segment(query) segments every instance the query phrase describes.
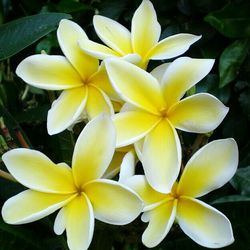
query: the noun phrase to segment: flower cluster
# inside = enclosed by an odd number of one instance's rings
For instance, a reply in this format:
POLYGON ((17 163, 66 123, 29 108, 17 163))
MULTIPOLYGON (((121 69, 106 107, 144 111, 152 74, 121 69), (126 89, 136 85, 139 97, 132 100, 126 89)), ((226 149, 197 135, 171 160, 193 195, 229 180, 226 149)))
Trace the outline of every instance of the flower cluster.
POLYGON ((180 139, 176 129, 180 131, 196 133, 207 133, 216 129, 228 112, 228 108, 214 96, 203 92, 185 97, 186 92, 207 75, 213 67, 214 60, 180 57, 169 63, 162 64, 149 73, 146 68, 150 60, 170 59, 182 55, 200 36, 184 33, 171 36, 159 41, 161 30, 153 5, 149 0, 143 0, 132 17, 131 32, 119 23, 106 17, 96 15, 93 20, 96 33, 105 45, 90 40, 80 26, 70 20, 61 20, 57 32, 57 37, 64 56, 40 54, 31 56, 23 60, 18 66, 16 72, 26 83, 42 89, 62 91, 58 99, 54 101, 47 117, 47 128, 50 135, 56 134, 73 127, 75 123, 88 120, 75 145, 71 167, 64 163, 55 164, 42 153, 31 149, 14 149, 4 154, 2 158, 7 168, 14 178, 28 189, 6 201, 2 209, 2 216, 5 222, 12 224, 28 223, 44 217, 60 209, 55 219, 54 230, 56 234, 61 234, 66 230, 68 246, 72 250, 83 250, 88 248, 91 242, 94 230, 94 218, 115 225, 123 225, 131 222, 142 212, 142 220, 149 223, 142 237, 143 244, 148 247, 154 247, 162 241, 170 230, 175 221, 189 237, 202 246, 213 248, 223 247, 232 243, 234 239, 230 222, 222 213, 197 198, 225 184, 235 173, 238 162, 238 151, 236 142, 232 138, 213 141, 197 151, 182 170, 182 151, 180 139), (144 175, 135 175, 136 163, 139 159, 143 167, 144 175), (124 156, 119 168, 113 164, 118 154, 124 156), (113 181, 112 177, 120 171, 119 181, 113 181))

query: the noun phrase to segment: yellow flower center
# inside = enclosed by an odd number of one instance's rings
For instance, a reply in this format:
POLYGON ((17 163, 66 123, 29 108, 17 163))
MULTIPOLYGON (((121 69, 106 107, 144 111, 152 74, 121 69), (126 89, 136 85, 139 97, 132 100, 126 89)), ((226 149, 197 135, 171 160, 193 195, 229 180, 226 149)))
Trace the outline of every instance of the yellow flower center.
POLYGON ((82 81, 83 85, 86 85, 84 86, 89 85, 91 84, 91 79, 89 78, 84 79, 82 81))
POLYGON ((168 109, 166 108, 162 108, 159 112, 161 117, 164 119, 167 118, 168 114, 168 109))
POLYGON ((76 193, 78 196, 85 192, 84 187, 82 186, 75 186, 76 190, 76 193))
POLYGON ((170 194, 174 199, 178 199, 180 196, 177 192, 177 188, 178 184, 177 181, 173 186, 170 194))

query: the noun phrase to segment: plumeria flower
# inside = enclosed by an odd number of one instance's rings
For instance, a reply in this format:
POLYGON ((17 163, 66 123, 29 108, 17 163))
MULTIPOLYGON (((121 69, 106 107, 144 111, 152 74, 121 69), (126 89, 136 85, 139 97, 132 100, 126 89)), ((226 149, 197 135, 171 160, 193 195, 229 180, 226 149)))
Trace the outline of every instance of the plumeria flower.
MULTIPOLYGON (((123 181, 140 195, 145 203, 144 212, 142 216, 142 220, 149 223, 142 236, 142 243, 148 247, 153 247, 158 245, 166 236, 170 230, 174 222, 178 223, 181 229, 193 240, 197 243, 205 247, 214 248, 219 248, 231 244, 234 240, 231 224, 227 217, 217 210, 204 202, 196 199, 222 186, 229 181, 236 171, 238 160, 238 150, 236 142, 232 139, 223 139, 214 141, 206 145, 195 153, 188 162, 178 183, 174 184, 170 193, 166 194, 158 192, 151 187, 143 175, 137 175, 130 177, 123 181)), ((128 170, 124 170, 129 175, 128 170)))
POLYGON ((115 130, 111 120, 108 116, 100 115, 87 124, 80 135, 76 143, 73 155, 72 164, 72 169, 64 163, 55 164, 43 154, 37 151, 28 149, 14 149, 4 154, 2 158, 9 172, 23 185, 30 189, 22 192, 6 201, 2 209, 2 216, 5 222, 12 224, 20 224, 32 222, 44 217, 60 209, 55 220, 54 230, 57 235, 62 234, 66 228, 68 246, 72 250, 83 250, 88 248, 92 239, 94 227, 94 218, 107 223, 117 225, 123 225, 129 223, 137 217, 142 210, 142 201, 136 193, 122 184, 112 180, 104 179, 102 177, 112 158, 115 148, 115 130))
POLYGON ((176 59, 172 64, 164 65, 154 71, 155 77, 151 74, 132 64, 120 59, 114 58, 108 58, 105 64, 109 77, 114 88, 126 102, 120 113, 114 115, 113 118, 117 132, 117 139, 116 146, 121 147, 135 143, 144 137, 141 160, 143 165, 145 174, 151 186, 160 192, 166 193, 169 192, 179 173, 181 162, 181 145, 175 128, 188 132, 201 133, 206 133, 213 130, 221 123, 229 109, 223 105, 218 99, 211 95, 206 93, 196 94, 181 100, 185 92, 207 75, 213 66, 214 60, 210 59, 194 59, 186 57, 176 59))
POLYGON ((201 36, 197 36, 190 34, 182 33, 168 37, 158 42, 161 34, 161 27, 157 20, 156 13, 152 4, 149 0, 143 0, 141 4, 135 12, 132 19, 131 32, 122 25, 115 21, 106 17, 98 15, 95 15, 93 19, 94 27, 98 36, 107 46, 87 40, 79 40, 81 48, 87 53, 100 59, 104 59, 108 57, 122 57, 135 63, 142 68, 146 68, 150 59, 159 60, 172 58, 180 55, 189 49, 190 45, 199 40, 201 36))
POLYGON ((125 165, 129 164, 130 166, 130 158, 132 157, 134 160, 135 162, 136 154, 134 148, 131 144, 130 146, 119 148, 117 148, 110 163, 103 176, 104 178, 108 178, 111 179, 115 177, 120 171, 120 170, 125 163, 125 165))
POLYGON ((38 88, 50 90, 63 90, 58 99, 54 101, 51 108, 48 113, 47 126, 49 135, 52 135, 61 132, 70 127, 81 119, 82 114, 86 111, 88 118, 92 119, 103 111, 113 115, 113 108, 111 103, 107 94, 114 97, 115 94, 110 84, 103 65, 99 66, 99 61, 83 52, 78 45, 78 40, 84 40, 88 39, 85 33, 80 26, 73 22, 68 20, 61 20, 57 32, 57 37, 61 48, 65 56, 39 54, 41 55, 33 55, 23 60, 18 66, 16 70, 17 75, 23 79, 27 83, 38 88))

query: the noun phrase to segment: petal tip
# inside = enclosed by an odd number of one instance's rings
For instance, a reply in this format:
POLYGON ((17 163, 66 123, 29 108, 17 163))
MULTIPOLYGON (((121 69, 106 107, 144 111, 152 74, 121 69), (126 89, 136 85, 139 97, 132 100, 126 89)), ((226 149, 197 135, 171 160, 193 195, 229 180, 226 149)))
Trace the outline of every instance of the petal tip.
POLYGON ((69 23, 73 22, 67 19, 61 19, 59 23, 59 28, 61 24, 62 25, 67 23, 69 23))
POLYGON ((93 16, 93 22, 95 25, 95 22, 100 21, 106 18, 108 18, 101 15, 96 14, 96 15, 93 16))

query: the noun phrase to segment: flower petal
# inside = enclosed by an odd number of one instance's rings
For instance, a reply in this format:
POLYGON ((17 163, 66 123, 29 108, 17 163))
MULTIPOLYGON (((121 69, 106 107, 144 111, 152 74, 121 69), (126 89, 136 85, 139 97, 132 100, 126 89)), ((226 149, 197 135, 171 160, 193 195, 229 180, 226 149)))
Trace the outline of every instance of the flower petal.
POLYGON ((167 69, 171 64, 172 63, 166 63, 162 64, 153 69, 150 73, 151 75, 155 77, 160 84, 162 83, 162 79, 164 75, 164 74, 167 69))
POLYGON ((208 144, 195 153, 188 162, 184 170, 178 186, 177 192, 181 195, 185 195, 193 197, 197 197, 202 196, 222 186, 231 179, 236 171, 238 162, 238 148, 236 142, 232 138, 228 139, 225 139, 213 141, 208 144))
POLYGON ((79 74, 75 70, 66 58, 62 56, 56 56, 40 54, 41 55, 36 55, 30 56, 23 60, 18 66, 15 73, 27 83, 38 88, 50 90, 60 90, 72 88, 82 86, 82 80, 79 74))
POLYGON ((88 38, 86 34, 80 26, 74 22, 64 19, 61 20, 57 31, 57 35, 58 41, 62 50, 64 54, 74 67, 84 80, 88 78, 98 69, 99 63, 97 59, 90 56, 84 53, 80 48, 78 42, 80 40, 87 40, 88 38))
POLYGON ((100 115, 88 123, 83 130, 79 136, 76 143, 73 155, 72 164, 73 174, 75 182, 78 187, 82 187, 85 183, 91 180, 99 178, 103 175, 112 159, 114 153, 115 147, 115 129, 111 119, 106 115, 100 115))
POLYGON ((181 57, 172 62, 165 72, 164 76, 163 76, 161 85, 164 93, 165 99, 169 107, 170 107, 181 99, 187 90, 193 86, 206 76, 211 70, 215 60, 209 59, 195 59, 187 57, 181 57))
POLYGON ((108 179, 112 179, 113 177, 119 173, 121 164, 123 160, 125 153, 126 152, 122 152, 116 151, 115 152, 112 159, 111 164, 110 162, 109 166, 103 175, 102 178, 108 179))
POLYGON ((124 55, 128 54, 132 52, 131 43, 131 36, 129 30, 122 25, 115 21, 109 18, 102 16, 98 15, 94 15, 93 22, 95 30, 100 39, 107 45, 117 52, 122 55, 124 55))
POLYGON ((101 90, 92 85, 90 86, 89 84, 88 89, 88 97, 86 105, 86 111, 90 120, 104 112, 110 115, 113 115, 114 113, 113 107, 111 102, 108 96, 101 90))
POLYGON ((6 223, 18 225, 19 224, 29 223, 40 219, 52 213, 66 204, 71 201, 75 196, 71 194, 69 195, 53 194, 43 193, 31 190, 26 190, 12 197, 5 202, 2 208, 2 217, 6 223))
POLYGON ((143 0, 141 4, 135 12, 133 17, 132 20, 131 31, 131 35, 133 51, 143 57, 148 53, 151 48, 153 48, 158 41, 160 36, 161 30, 160 24, 158 23, 156 13, 152 4, 149 0, 143 0))
POLYGON ((112 56, 119 57, 120 57, 120 54, 106 46, 89 40, 80 40, 79 43, 80 48, 86 53, 89 55, 99 59, 103 60, 108 57, 114 57, 112 56))
POLYGON ((38 151, 29 149, 21 148, 17 148, 19 149, 14 149, 7 152, 2 156, 2 159, 10 173, 13 175, 15 179, 23 185, 34 190, 42 192, 53 193, 57 193, 64 194, 73 193, 75 189, 73 181, 71 169, 61 164, 55 164, 46 156, 42 153, 38 151))
POLYGON ((135 152, 136 151, 132 150, 128 152, 127 152, 124 157, 122 161, 121 168, 120 166, 119 182, 122 183, 126 184, 126 181, 135 174, 136 161, 136 157, 135 152))
POLYGON ((173 126, 181 130, 189 132, 202 133, 206 133, 216 129, 225 117, 229 110, 229 108, 227 107, 215 97, 209 94, 205 93, 201 93, 185 98, 179 102, 172 106, 168 112, 168 119, 172 122, 173 126))
POLYGON ((78 196, 67 205, 64 209, 66 229, 67 241, 69 249, 76 250, 84 250, 88 249, 92 239, 94 230, 94 216, 93 209, 90 202, 83 192, 82 195, 78 196))
POLYGON ((121 101, 121 99, 114 89, 108 77, 104 63, 102 63, 99 68, 98 70, 89 80, 92 84, 93 85, 99 88, 105 92, 112 100, 121 101))
POLYGON ((178 202, 177 211, 177 220, 182 230, 193 240, 197 243, 205 247, 212 248, 220 248, 226 246, 230 244, 234 241, 233 234, 230 222, 223 214, 214 208, 203 202, 198 200, 185 197, 181 197, 178 202))
POLYGON ((143 138, 140 140, 135 142, 134 145, 134 147, 138 158, 142 163, 142 151, 144 143, 145 138, 143 138))
POLYGON ((88 96, 88 89, 84 86, 79 88, 75 88, 63 91, 58 99, 54 101, 51 108, 48 113, 47 124, 48 133, 51 135, 59 133, 70 127, 72 125, 78 120, 85 107, 88 96))
POLYGON ((117 225, 122 225, 127 224, 131 222, 141 213, 142 209, 142 202, 136 193, 130 189, 123 185, 115 181, 101 179, 87 183, 84 187, 84 191, 90 200, 93 206, 94 210, 95 218, 106 223, 117 225))
POLYGON ((114 111, 115 113, 120 112, 121 109, 123 105, 123 101, 114 101, 112 100, 111 102, 113 106, 114 111))
POLYGON ((150 218, 150 211, 145 211, 147 212, 143 212, 141 216, 141 221, 147 223, 149 222, 150 218))
POLYGON ((55 219, 54 225, 53 229, 54 229, 55 234, 60 235, 62 235, 66 228, 65 214, 63 206, 59 211, 55 219))
POLYGON ((120 113, 125 112, 134 111, 138 111, 139 112, 143 110, 129 103, 124 103, 121 108, 120 111, 120 113))
POLYGON ((160 86, 156 79, 151 75, 145 71, 134 65, 120 59, 111 58, 106 61, 106 68, 111 82, 114 88, 121 97, 127 102, 145 110, 152 113, 158 114, 161 109, 165 107, 165 103, 162 95, 160 86))
POLYGON ((148 211, 149 220, 149 224, 142 236, 142 241, 144 245, 150 248, 153 247, 157 246, 166 236, 170 230, 174 222, 176 213, 176 206, 177 202, 173 200, 172 201, 166 202, 150 211, 148 211))
POLYGON ((165 194, 158 192, 151 187, 148 183, 144 175, 135 175, 126 180, 126 185, 135 191, 140 197, 143 201, 144 203, 144 207, 143 211, 147 211, 153 209, 165 200, 172 200, 173 198, 169 194, 165 194))
POLYGON ((178 176, 180 170, 181 162, 181 147, 179 139, 177 133, 170 123, 166 120, 162 120, 145 138, 142 154, 142 163, 146 177, 150 185, 156 190, 163 193, 167 193, 171 192, 171 189, 178 176))
POLYGON ((117 136, 116 141, 116 147, 121 147, 126 146, 132 144, 137 141, 144 137, 147 134, 155 127, 160 120, 160 118, 149 113, 142 111, 131 111, 129 112, 124 112, 117 114, 113 116, 113 121, 115 125, 116 129, 117 136))
POLYGON ((136 53, 130 53, 132 54, 127 54, 121 58, 126 61, 136 65, 138 66, 140 63, 142 59, 141 56, 136 53))
POLYGON ((179 34, 173 35, 162 40, 151 50, 149 56, 148 56, 150 59, 159 60, 167 59, 179 56, 188 50, 190 46, 201 38, 201 36, 192 35, 192 34, 181 33, 179 34))

